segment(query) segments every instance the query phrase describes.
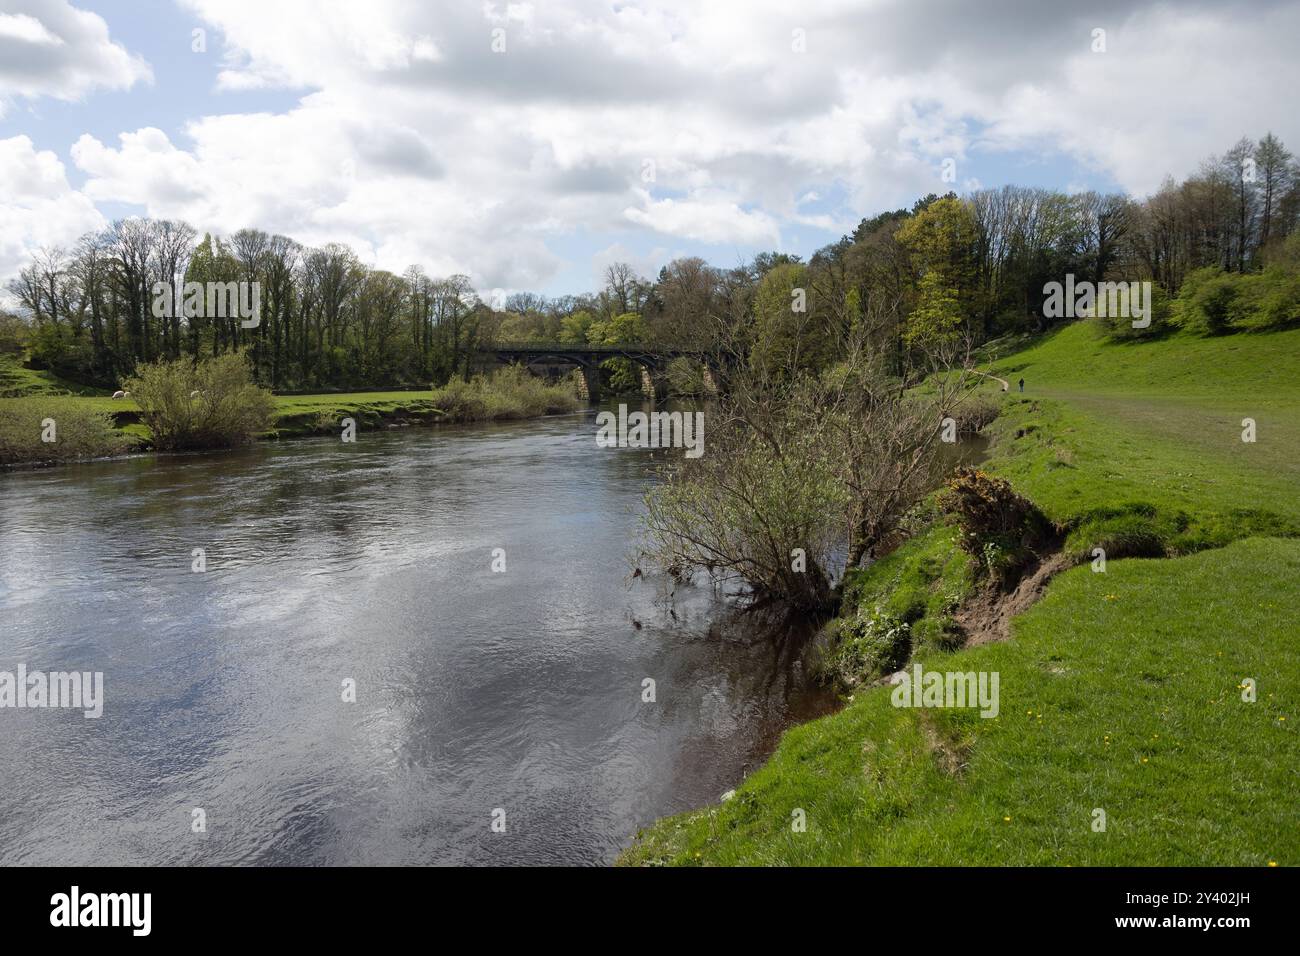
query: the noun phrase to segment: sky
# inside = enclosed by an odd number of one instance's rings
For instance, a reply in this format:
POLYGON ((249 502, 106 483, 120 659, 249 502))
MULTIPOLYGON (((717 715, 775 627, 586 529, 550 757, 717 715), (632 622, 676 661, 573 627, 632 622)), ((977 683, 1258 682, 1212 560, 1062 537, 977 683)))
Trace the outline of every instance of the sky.
POLYGON ((691 254, 728 267, 769 249, 805 256, 851 231, 861 219, 935 193, 1018 184, 1150 194, 1166 176, 1183 177, 1242 137, 1273 132, 1300 151, 1300 111, 1295 109, 1300 1, 1062 2, 1055 0, 765 0, 690 2, 323 0, 0 0, 0 287, 42 246, 71 245, 84 233, 131 214, 178 218, 219 235, 254 226, 313 245, 345 241, 370 265, 399 272, 416 263, 437 277, 462 271, 487 296, 525 290, 555 295, 593 291, 606 264, 619 259, 651 278, 672 258, 691 254))

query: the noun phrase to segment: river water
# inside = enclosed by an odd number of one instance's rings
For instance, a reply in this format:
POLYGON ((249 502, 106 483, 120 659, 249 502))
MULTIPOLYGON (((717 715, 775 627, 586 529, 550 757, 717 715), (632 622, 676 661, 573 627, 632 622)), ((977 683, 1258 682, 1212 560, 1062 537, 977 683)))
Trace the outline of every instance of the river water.
POLYGON ((0 475, 0 671, 102 671, 104 716, 87 720, 80 711, 0 708, 0 864, 597 864, 611 861, 639 827, 661 816, 715 801, 768 753, 780 729, 830 708, 826 693, 808 689, 793 661, 800 635, 731 612, 707 589, 672 586, 652 575, 630 578, 637 507, 664 452, 596 448, 593 411, 521 423, 362 433, 354 445, 330 438, 265 444, 234 452, 140 458, 0 475), (493 571, 494 549, 504 549, 505 571, 493 571), (654 681, 655 702, 643 701, 646 678, 654 681), (200 547, 207 570, 193 570, 200 547))

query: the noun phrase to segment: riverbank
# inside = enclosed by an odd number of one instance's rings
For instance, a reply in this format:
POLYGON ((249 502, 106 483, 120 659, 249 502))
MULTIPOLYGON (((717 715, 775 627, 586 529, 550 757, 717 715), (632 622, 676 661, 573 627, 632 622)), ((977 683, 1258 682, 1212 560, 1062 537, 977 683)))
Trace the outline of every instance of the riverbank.
MULTIPOLYGON (((275 395, 275 427, 259 435, 259 440, 277 440, 341 433, 349 419, 359 432, 393 428, 528 419, 578 410, 582 403, 570 383, 551 384, 523 373, 509 374, 450 383, 442 388, 417 391, 385 391, 291 395, 275 395)), ((130 398, 116 399, 101 395, 65 395, 41 388, 19 398, 0 399, 0 411, 9 403, 40 401, 57 403, 63 408, 108 416, 120 440, 121 452, 136 454, 152 450, 152 436, 142 420, 140 407, 130 398)), ((37 456, 12 461, 0 460, 0 467, 64 463, 70 459, 44 461, 37 456)), ((43 448, 32 440, 26 444, 36 456, 43 448)))
POLYGON ((892 687, 872 687, 869 670, 841 712, 788 731, 770 762, 740 784, 725 802, 661 821, 642 833, 620 862, 647 865, 809 864, 1287 865, 1300 863, 1300 841, 1291 807, 1300 746, 1296 730, 1300 675, 1292 609, 1300 598, 1300 331, 1209 339, 1180 334, 1156 341, 1117 345, 1102 338, 1092 324, 1077 323, 991 366, 991 374, 1027 382, 1025 395, 1006 396, 986 467, 1035 503, 1060 528, 1059 574, 1037 583, 1043 598, 1010 619, 1006 634, 992 633, 997 615, 975 613, 1007 593, 992 594, 974 561, 955 547, 956 528, 934 508, 902 548, 850 581, 842 617, 890 624, 867 631, 871 651, 885 638, 905 641, 911 662, 931 671, 1000 675, 997 715, 981 718, 979 710, 894 706, 892 687), (1241 440, 1246 417, 1258 427, 1255 442, 1241 440))

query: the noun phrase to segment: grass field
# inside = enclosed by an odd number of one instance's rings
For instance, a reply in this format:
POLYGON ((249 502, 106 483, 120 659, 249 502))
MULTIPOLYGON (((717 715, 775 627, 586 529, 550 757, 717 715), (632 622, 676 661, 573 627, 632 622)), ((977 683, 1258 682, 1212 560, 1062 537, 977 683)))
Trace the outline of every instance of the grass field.
POLYGON ((1208 339, 1182 334, 1148 343, 1116 344, 1105 342, 1090 323, 1079 322, 1062 329, 1044 343, 997 363, 993 371, 1010 379, 1026 378, 1026 394, 1011 393, 1002 417, 992 427, 998 449, 989 468, 1007 478, 1055 520, 1073 526, 1070 545, 1077 550, 1113 543, 1123 552, 1126 540, 1148 554, 1155 539, 1167 554, 1186 553, 1254 534, 1300 534, 1300 331, 1208 339), (1255 442, 1242 441, 1243 420, 1255 420, 1255 442))
MULTIPOLYGON (((1000 714, 983 720, 975 710, 895 708, 888 687, 860 691, 843 711, 789 731, 770 762, 737 787, 731 801, 656 823, 623 856, 628 864, 817 864, 1294 865, 1300 863, 1300 828, 1293 795, 1300 789, 1300 652, 1295 610, 1300 597, 1300 486, 1295 453, 1300 450, 1300 332, 1204 339, 1180 335, 1140 344, 1107 344, 1089 324, 1077 323, 989 368, 995 374, 1026 381, 1026 396, 1007 395, 988 465, 1070 530, 1067 547, 1082 557, 1099 543, 1112 555, 1103 574, 1078 566, 1052 580, 1044 599, 1014 620, 1010 641, 947 653, 919 641, 915 660, 929 670, 1000 673, 1000 714), (1257 419, 1258 442, 1241 442, 1241 418, 1257 419), (1257 700, 1247 703, 1241 688, 1247 677, 1257 683, 1257 700), (1115 559, 1126 552, 1182 556, 1115 559), (1106 830, 1093 829, 1102 810, 1106 830)), ((968 587, 967 568, 944 557, 945 526, 937 524, 860 579, 854 598, 914 608, 923 624, 952 609, 950 590, 968 587)))
MULTIPOLYGON (((353 417, 361 430, 376 427, 382 422, 399 417, 420 420, 435 420, 443 414, 432 390, 418 391, 388 391, 276 396, 276 426, 270 437, 290 437, 317 433, 327 428, 333 430, 344 417, 353 417)), ((147 443, 150 438, 149 429, 138 421, 140 409, 132 399, 116 399, 103 395, 77 396, 77 401, 85 406, 107 412, 115 417, 120 431, 141 443, 147 443)), ((28 395, 58 394, 52 390, 37 390, 28 395)))

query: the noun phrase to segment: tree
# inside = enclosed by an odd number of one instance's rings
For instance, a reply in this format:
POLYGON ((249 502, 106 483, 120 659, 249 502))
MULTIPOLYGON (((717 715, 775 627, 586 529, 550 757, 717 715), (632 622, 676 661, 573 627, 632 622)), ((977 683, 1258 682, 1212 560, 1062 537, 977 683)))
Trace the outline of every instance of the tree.
POLYGON ((1236 269, 1239 273, 1245 270, 1255 232, 1257 215, 1254 145, 1249 138, 1243 137, 1222 158, 1223 177, 1231 189, 1234 214, 1232 244, 1236 269))
POLYGON ((917 304, 909 318, 904 340, 910 345, 935 346, 953 341, 958 330, 969 317, 965 303, 975 286, 975 255, 977 235, 975 220, 968 206, 956 197, 946 197, 934 201, 900 227, 897 240, 909 251, 917 277, 917 304))
POLYGON ((693 348, 708 348, 712 346, 720 304, 718 271, 698 256, 674 259, 661 269, 653 298, 653 307, 647 316, 655 342, 693 348))
POLYGON ((1260 206, 1259 246, 1266 247, 1275 236, 1285 237, 1289 225, 1281 215, 1282 200, 1296 185, 1298 178, 1293 156, 1270 131, 1260 141, 1255 151, 1255 156, 1260 206))
POLYGON ((878 355, 861 340, 853 344, 842 363, 817 375, 805 374, 792 381, 774 382, 752 369, 741 370, 711 416, 706 454, 674 463, 667 480, 647 495, 641 547, 642 557, 682 580, 702 572, 717 581, 742 582, 756 599, 774 599, 800 608, 824 611, 835 607, 832 568, 846 545, 852 565, 879 546, 934 483, 942 417, 955 411, 970 388, 966 363, 952 364, 954 354, 929 353, 930 365, 938 372, 933 388, 915 395, 886 373, 878 355))
POLYGON ((763 275, 754 298, 754 319, 753 342, 749 357, 749 365, 763 381, 789 381, 802 372, 815 372, 826 366, 831 359, 834 342, 832 331, 817 310, 815 299, 809 286, 809 266, 788 262, 773 267, 763 275))
POLYGON ((155 231, 147 220, 136 218, 117 220, 110 229, 110 276, 114 295, 126 310, 126 347, 133 364, 135 360, 148 361, 158 352, 157 343, 152 341, 151 317, 151 264, 154 258, 155 231))
POLYGON ((160 220, 153 223, 154 242, 153 247, 155 273, 160 281, 166 284, 173 301, 168 315, 164 317, 164 336, 166 340, 166 354, 173 358, 179 357, 181 349, 180 343, 181 309, 177 307, 184 287, 185 276, 194 247, 196 230, 187 223, 173 220, 160 220))
POLYGON ((644 311, 649 297, 650 286, 638 276, 632 266, 623 262, 613 262, 606 266, 604 273, 604 287, 600 293, 601 311, 606 318, 633 312, 640 313, 644 311))
POLYGON ((107 308, 105 300, 106 282, 109 266, 108 251, 109 240, 106 234, 101 232, 92 232, 82 236, 78 243, 70 269, 80 286, 82 295, 82 308, 90 313, 92 347, 92 357, 89 370, 94 378, 112 374, 114 364, 106 347, 105 334, 105 315, 107 308))
POLYGON ((435 381, 442 384, 459 374, 467 382, 471 373, 471 349, 482 314, 476 310, 480 304, 468 275, 458 274, 434 283, 432 289, 432 310, 435 332, 435 341, 441 352, 435 372, 435 381))
POLYGON ((295 272, 302 253, 302 247, 292 239, 278 234, 270 237, 266 245, 264 260, 266 286, 263 295, 263 325, 270 328, 258 327, 263 343, 268 333, 272 339, 270 361, 270 379, 272 388, 280 388, 285 366, 285 350, 289 347, 293 316, 296 299, 294 287, 295 272))
POLYGON ((589 331, 595 320, 589 311, 583 309, 571 313, 563 317, 560 328, 560 341, 567 343, 585 343, 589 341, 589 331))
MULTIPOLYGON (((630 312, 614 316, 607 320, 596 320, 587 328, 587 341, 594 345, 613 345, 632 344, 645 341, 648 330, 643 316, 638 313, 630 312)), ((640 367, 628 358, 616 357, 604 361, 600 366, 607 372, 610 386, 615 392, 629 392, 635 390, 641 383, 640 367)))

